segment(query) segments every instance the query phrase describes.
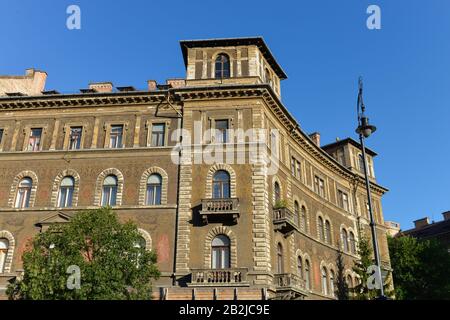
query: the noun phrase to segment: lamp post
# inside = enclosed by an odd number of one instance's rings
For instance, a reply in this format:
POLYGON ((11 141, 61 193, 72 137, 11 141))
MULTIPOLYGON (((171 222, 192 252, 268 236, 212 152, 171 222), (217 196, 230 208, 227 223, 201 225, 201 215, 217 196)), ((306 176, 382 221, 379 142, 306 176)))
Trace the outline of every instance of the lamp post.
POLYGON ((368 174, 366 154, 365 145, 364 140, 376 131, 376 127, 369 124, 369 120, 365 114, 365 106, 363 102, 363 87, 362 78, 360 77, 358 82, 359 90, 358 95, 357 106, 358 126, 355 133, 358 133, 362 150, 363 164, 367 196, 371 230, 375 261, 376 262, 377 272, 378 277, 377 281, 380 285, 380 298, 385 299, 381 269, 380 257, 378 247, 376 228, 375 222, 373 214, 370 185, 368 174))

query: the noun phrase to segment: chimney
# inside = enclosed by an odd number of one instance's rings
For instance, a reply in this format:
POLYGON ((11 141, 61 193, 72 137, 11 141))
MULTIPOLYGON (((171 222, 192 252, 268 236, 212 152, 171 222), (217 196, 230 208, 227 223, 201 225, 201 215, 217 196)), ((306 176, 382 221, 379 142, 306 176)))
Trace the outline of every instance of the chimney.
POLYGON ((153 91, 157 90, 157 82, 154 80, 149 80, 147 81, 148 85, 148 89, 149 91, 153 91))
POLYGON ((100 82, 96 83, 90 83, 89 85, 89 89, 91 89, 99 93, 108 93, 113 91, 113 84, 110 82, 100 82))
POLYGON ((319 132, 315 132, 309 135, 309 136, 313 141, 316 145, 320 147, 320 134, 319 132))
POLYGON ((419 229, 429 225, 429 221, 428 217, 427 217, 414 221, 415 227, 417 229, 419 229))
POLYGON ((185 87, 185 79, 167 79, 166 82, 166 84, 171 85, 172 88, 176 88, 185 87))
POLYGON ((442 212, 445 221, 450 220, 450 211, 448 211, 443 213, 442 212))

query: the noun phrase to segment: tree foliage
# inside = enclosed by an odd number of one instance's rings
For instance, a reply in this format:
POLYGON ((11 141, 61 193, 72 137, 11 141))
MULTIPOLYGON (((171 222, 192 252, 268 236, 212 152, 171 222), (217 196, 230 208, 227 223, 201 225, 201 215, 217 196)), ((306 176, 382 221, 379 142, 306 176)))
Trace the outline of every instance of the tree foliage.
POLYGON ((336 288, 337 288, 336 292, 338 300, 348 300, 349 298, 349 289, 345 276, 345 266, 342 252, 339 250, 337 254, 336 263, 337 268, 336 283, 336 288))
MULTIPOLYGON (((375 264, 373 257, 373 250, 371 245, 367 236, 361 233, 359 242, 358 243, 358 254, 360 258, 354 263, 353 271, 358 275, 359 281, 352 290, 353 298, 357 300, 372 300, 380 296, 380 290, 376 289, 369 289, 368 283, 369 278, 373 273, 369 272, 369 267, 375 264)), ((386 296, 391 297, 393 294, 393 292, 389 290, 391 286, 390 281, 390 274, 387 274, 383 282, 383 288, 386 296)))
POLYGON ((37 234, 29 245, 23 256, 24 273, 22 279, 18 279, 8 287, 7 292, 10 299, 59 299, 106 299, 111 300, 134 299, 151 299, 152 279, 156 279, 160 275, 156 265, 156 254, 138 245, 142 239, 135 224, 131 222, 120 223, 115 213, 109 207, 81 212, 73 217, 70 222, 51 226, 47 231, 37 234), (78 266, 80 270, 80 289, 69 289, 67 285, 70 276, 67 272, 69 266, 78 266))
POLYGON ((450 269, 450 256, 446 247, 436 240, 425 240, 421 241, 409 236, 394 238, 388 238, 389 250, 391 259, 391 263, 394 270, 393 276, 395 287, 395 294, 398 299, 416 300, 417 299, 450 299, 450 277, 448 273, 450 269))

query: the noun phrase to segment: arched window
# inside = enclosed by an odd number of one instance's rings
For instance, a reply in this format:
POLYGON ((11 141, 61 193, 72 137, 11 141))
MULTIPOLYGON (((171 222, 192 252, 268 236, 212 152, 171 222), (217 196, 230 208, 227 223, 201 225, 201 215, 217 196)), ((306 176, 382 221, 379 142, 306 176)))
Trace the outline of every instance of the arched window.
POLYGON ((280 201, 281 201, 281 191, 280 186, 278 182, 276 182, 274 183, 274 187, 275 203, 276 203, 280 201))
POLYGON ((309 260, 306 259, 305 262, 305 285, 307 290, 310 290, 310 264, 309 260))
POLYGON ((213 198, 217 199, 224 198, 230 198, 230 176, 228 172, 223 170, 219 170, 214 174, 213 179, 213 198))
POLYGON ((324 295, 328 295, 328 280, 327 271, 325 267, 324 266, 321 270, 321 276, 322 292, 324 295))
POLYGON ((228 55, 224 54, 219 54, 216 59, 215 62, 215 77, 216 79, 229 78, 230 76, 230 61, 228 55))
POLYGON ((334 271, 332 270, 330 270, 330 286, 329 284, 330 291, 330 295, 333 297, 335 297, 335 282, 334 284, 335 278, 334 271))
POLYGON ((327 243, 332 244, 331 229, 331 225, 329 221, 330 220, 326 220, 325 225, 325 229, 326 239, 327 243))
POLYGON ((342 238, 343 248, 344 252, 348 252, 348 235, 346 230, 344 229, 342 229, 342 238))
POLYGON ((352 231, 350 231, 349 234, 349 238, 351 253, 356 254, 356 244, 355 237, 352 231))
POLYGON ((279 274, 283 274, 284 272, 283 252, 283 248, 281 244, 282 243, 278 243, 277 250, 277 273, 279 274))
POLYGON ((158 174, 152 174, 148 177, 147 181, 146 196, 146 205, 160 205, 161 203, 162 177, 158 174))
POLYGON ((303 264, 301 256, 298 256, 297 259, 297 272, 299 277, 302 278, 303 278, 303 264))
POLYGON ((346 280, 348 288, 353 288, 353 281, 351 275, 348 275, 346 280))
POLYGON ((0 241, 0 274, 4 272, 5 267, 6 263, 6 259, 8 251, 9 246, 9 242, 7 239, 1 238, 0 241))
POLYGON ((324 230, 324 225, 322 217, 319 217, 318 220, 318 224, 319 238, 321 241, 325 241, 324 230))
POLYGON ((299 203, 296 201, 294 201, 294 220, 296 225, 299 226, 300 216, 300 212, 299 203))
POLYGON ((58 207, 62 208, 65 207, 71 207, 72 205, 73 196, 74 188, 74 178, 69 176, 67 176, 62 179, 60 186, 58 201, 58 207))
POLYGON ((223 269, 230 268, 230 240, 227 236, 223 235, 217 235, 212 241, 211 247, 212 253, 211 267, 214 269, 223 269))
POLYGON ((306 234, 307 230, 307 217, 306 208, 307 207, 303 206, 301 208, 301 217, 300 215, 301 223, 301 227, 302 229, 306 234))
POLYGON ((103 184, 102 201, 102 205, 105 206, 112 206, 116 205, 118 182, 117 177, 114 175, 108 175, 104 180, 103 184))
POLYGON ((28 208, 30 204, 30 200, 32 185, 32 179, 28 177, 25 177, 20 181, 16 197, 15 206, 17 208, 28 208))

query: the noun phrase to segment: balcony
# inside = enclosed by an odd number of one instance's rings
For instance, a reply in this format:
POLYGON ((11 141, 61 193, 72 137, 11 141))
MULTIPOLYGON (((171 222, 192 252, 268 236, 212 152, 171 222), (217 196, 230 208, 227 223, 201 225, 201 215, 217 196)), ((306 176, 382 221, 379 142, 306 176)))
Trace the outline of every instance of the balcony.
POLYGON ((239 217, 239 198, 221 198, 219 199, 202 199, 200 215, 204 223, 208 223, 210 221, 215 221, 217 222, 226 220, 230 220, 236 224, 239 217))
POLYGON ((248 269, 244 268, 231 268, 229 269, 191 269, 192 271, 191 283, 187 284, 189 286, 249 286, 249 283, 246 281, 248 269))
POLYGON ((297 220, 294 214, 287 208, 279 208, 275 209, 274 207, 273 212, 273 223, 276 231, 277 230, 286 235, 288 235, 294 231, 297 227, 297 220))
POLYGON ((276 288, 276 293, 277 299, 289 300, 294 299, 303 299, 307 294, 305 287, 305 281, 298 276, 294 274, 288 273, 274 275, 274 280, 276 288))

